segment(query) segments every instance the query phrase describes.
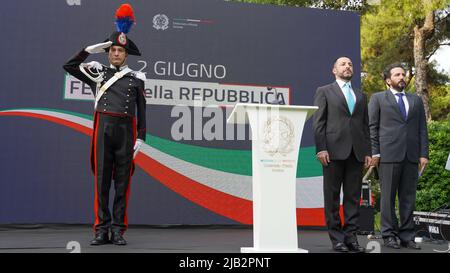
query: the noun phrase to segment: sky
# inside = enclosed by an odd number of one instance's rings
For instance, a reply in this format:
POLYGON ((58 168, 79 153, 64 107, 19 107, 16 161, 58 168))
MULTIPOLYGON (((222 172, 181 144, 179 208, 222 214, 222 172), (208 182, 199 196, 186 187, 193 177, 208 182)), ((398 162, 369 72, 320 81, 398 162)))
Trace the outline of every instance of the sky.
POLYGON ((435 60, 437 61, 439 69, 442 69, 446 71, 447 75, 449 75, 450 77, 450 46, 441 46, 441 48, 437 50, 435 54, 430 58, 430 61, 435 60))

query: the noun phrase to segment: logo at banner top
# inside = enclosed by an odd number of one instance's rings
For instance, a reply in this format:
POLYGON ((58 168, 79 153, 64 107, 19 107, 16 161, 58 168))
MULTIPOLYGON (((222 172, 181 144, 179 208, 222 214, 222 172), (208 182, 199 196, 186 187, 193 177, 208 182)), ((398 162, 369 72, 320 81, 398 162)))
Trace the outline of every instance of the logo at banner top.
POLYGON ((165 30, 168 28, 169 22, 169 18, 164 14, 158 14, 153 17, 153 27, 158 30, 165 30))
POLYGON ((268 153, 271 157, 278 153, 284 156, 290 153, 294 150, 294 141, 295 137, 294 126, 291 120, 283 116, 274 118, 270 118, 265 122, 263 130, 263 146, 264 152, 268 153))

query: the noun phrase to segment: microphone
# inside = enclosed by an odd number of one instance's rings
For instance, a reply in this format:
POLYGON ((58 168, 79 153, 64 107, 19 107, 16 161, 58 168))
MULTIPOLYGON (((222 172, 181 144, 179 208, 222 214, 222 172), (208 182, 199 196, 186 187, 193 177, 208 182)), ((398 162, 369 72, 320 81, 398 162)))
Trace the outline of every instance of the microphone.
POLYGON ((282 100, 279 100, 278 97, 278 93, 276 88, 270 86, 266 88, 268 89, 266 90, 271 91, 273 88, 275 95, 275 99, 271 101, 267 101, 271 104, 278 104, 278 105, 282 103, 282 100))

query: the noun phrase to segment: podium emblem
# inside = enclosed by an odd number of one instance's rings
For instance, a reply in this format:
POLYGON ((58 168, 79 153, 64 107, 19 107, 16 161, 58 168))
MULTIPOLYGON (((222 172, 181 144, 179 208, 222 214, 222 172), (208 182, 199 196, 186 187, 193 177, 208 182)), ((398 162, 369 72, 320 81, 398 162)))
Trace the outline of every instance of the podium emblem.
POLYGON ((285 156, 294 151, 294 143, 295 137, 294 126, 291 120, 283 116, 272 118, 268 118, 264 124, 263 131, 263 147, 262 145, 263 150, 271 156, 278 154, 285 156))

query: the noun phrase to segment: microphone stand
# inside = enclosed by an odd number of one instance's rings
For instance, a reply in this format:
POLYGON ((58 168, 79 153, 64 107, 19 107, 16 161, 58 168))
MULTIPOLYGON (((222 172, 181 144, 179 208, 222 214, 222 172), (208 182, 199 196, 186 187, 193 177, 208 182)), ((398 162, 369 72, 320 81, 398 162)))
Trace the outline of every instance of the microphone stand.
POLYGON ((278 97, 278 93, 276 88, 272 87, 268 86, 270 87, 267 87, 268 92, 269 91, 272 91, 273 88, 275 95, 275 100, 271 101, 268 102, 271 104, 275 104, 280 105, 282 101, 283 100, 279 100, 278 97))

